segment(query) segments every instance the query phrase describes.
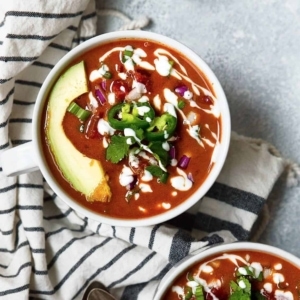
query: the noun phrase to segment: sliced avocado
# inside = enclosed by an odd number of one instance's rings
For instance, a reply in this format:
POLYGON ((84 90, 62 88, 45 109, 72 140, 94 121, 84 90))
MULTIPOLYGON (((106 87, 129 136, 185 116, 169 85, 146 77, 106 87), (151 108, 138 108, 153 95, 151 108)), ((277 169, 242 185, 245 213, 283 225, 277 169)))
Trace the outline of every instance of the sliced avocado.
POLYGON ((46 127, 46 134, 51 151, 55 158, 56 163, 66 180, 78 191, 85 195, 88 201, 101 201, 103 202, 110 201, 111 195, 111 191, 107 182, 107 178, 103 169, 100 161, 86 157, 74 147, 65 134, 62 123, 69 104, 76 98, 83 94, 88 92, 88 84, 85 71, 84 62, 82 61, 75 65, 71 66, 57 81, 53 87, 48 100, 46 127))

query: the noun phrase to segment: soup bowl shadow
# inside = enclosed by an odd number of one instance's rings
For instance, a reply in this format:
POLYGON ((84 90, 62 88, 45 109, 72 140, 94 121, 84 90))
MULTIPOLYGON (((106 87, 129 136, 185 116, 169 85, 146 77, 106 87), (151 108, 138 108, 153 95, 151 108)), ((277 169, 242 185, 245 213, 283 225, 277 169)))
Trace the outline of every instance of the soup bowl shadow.
MULTIPOLYGON (((227 253, 231 253, 243 251, 247 252, 257 252, 261 254, 261 255, 266 254, 272 257, 276 257, 278 260, 278 262, 286 262, 294 266, 299 270, 299 276, 300 274, 300 259, 294 255, 288 252, 277 247, 256 242, 241 242, 237 241, 232 243, 222 243, 204 247, 190 254, 180 261, 170 269, 160 282, 155 293, 154 300, 163 300, 168 290, 169 292, 176 279, 183 275, 186 276, 187 272, 194 266, 200 263, 206 262, 210 257, 222 255, 227 253)), ((224 271, 224 276, 226 273, 224 271)))
POLYGON ((50 72, 42 86, 38 96, 33 116, 33 143, 38 165, 45 179, 56 194, 68 205, 76 211, 84 216, 103 223, 118 226, 131 227, 152 225, 164 222, 173 218, 184 212, 199 201, 206 193, 216 180, 224 164, 228 151, 230 142, 231 124, 229 108, 225 94, 219 81, 208 65, 194 52, 184 45, 177 41, 162 35, 145 31, 136 31, 118 31, 101 35, 84 42, 65 55, 55 66, 50 72), (126 38, 127 39, 140 39, 152 41, 163 45, 180 53, 186 57, 205 75, 213 87, 214 92, 218 100, 221 116, 221 125, 220 144, 215 162, 212 167, 207 177, 203 183, 191 196, 186 199, 179 205, 158 215, 137 219, 127 219, 112 217, 98 213, 82 205, 74 199, 60 187, 60 184, 52 174, 44 156, 41 135, 38 129, 42 126, 42 113, 47 101, 47 96, 59 76, 73 61, 84 53, 102 44, 126 38))

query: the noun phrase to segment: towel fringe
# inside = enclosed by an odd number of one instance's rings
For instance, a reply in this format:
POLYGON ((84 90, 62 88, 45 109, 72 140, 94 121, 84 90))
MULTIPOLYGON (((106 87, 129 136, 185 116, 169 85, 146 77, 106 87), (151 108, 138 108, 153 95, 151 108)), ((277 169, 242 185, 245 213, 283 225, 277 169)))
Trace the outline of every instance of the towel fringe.
POLYGON ((287 186, 290 187, 295 187, 299 186, 300 182, 300 165, 290 160, 286 160, 285 163, 286 163, 285 167, 287 174, 287 186))
POLYGON ((122 20, 126 23, 121 27, 120 26, 119 30, 140 30, 145 27, 150 23, 150 19, 146 16, 142 16, 137 19, 133 19, 133 20, 128 17, 123 13, 119 11, 111 9, 105 9, 101 10, 96 10, 97 15, 100 16, 109 16, 116 17, 122 20))
POLYGON ((255 234, 254 232, 251 238, 251 241, 256 242, 258 241, 262 234, 265 230, 270 220, 270 213, 268 205, 265 203, 263 207, 262 211, 258 218, 258 225, 253 227, 255 230, 255 234))
POLYGON ((237 139, 246 141, 246 142, 260 146, 264 145, 266 147, 270 154, 279 158, 283 159, 285 165, 286 181, 286 185, 289 187, 296 187, 300 185, 300 166, 298 163, 291 161, 293 160, 283 158, 282 154, 280 152, 275 146, 268 142, 262 139, 249 137, 238 134, 236 132, 232 132, 232 135, 237 139))

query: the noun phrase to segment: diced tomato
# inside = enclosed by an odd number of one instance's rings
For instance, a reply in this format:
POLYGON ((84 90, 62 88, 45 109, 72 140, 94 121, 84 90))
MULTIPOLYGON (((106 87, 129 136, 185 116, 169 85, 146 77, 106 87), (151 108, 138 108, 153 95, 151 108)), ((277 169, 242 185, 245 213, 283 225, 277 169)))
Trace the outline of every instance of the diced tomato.
POLYGON ((116 69, 117 72, 121 73, 125 72, 125 69, 123 64, 117 64, 116 69))
POLYGON ((125 96, 128 94, 129 90, 128 83, 126 81, 120 80, 116 80, 114 81, 113 81, 111 89, 112 89, 112 91, 115 95, 117 100, 120 101, 124 100, 125 96))
POLYGON ((92 116, 89 119, 86 124, 85 129, 85 136, 89 139, 93 139, 102 137, 98 131, 97 126, 102 114, 99 109, 96 109, 92 116))
POLYGON ((134 79, 139 82, 144 84, 148 92, 151 92, 152 90, 152 84, 151 77, 150 73, 149 73, 145 70, 140 69, 142 70, 137 70, 134 74, 134 79))

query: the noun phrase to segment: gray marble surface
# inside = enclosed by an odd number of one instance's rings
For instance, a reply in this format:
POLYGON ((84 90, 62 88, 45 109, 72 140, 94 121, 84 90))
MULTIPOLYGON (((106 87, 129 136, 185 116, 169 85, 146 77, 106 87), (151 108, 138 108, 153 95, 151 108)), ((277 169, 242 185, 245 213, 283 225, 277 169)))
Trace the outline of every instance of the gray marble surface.
MULTIPOLYGON (((300 0, 294 0, 185 0, 152 0, 148 1, 140 0, 97 0, 98 9, 114 9, 122 12, 132 19, 137 19, 142 16, 148 16, 152 21, 145 29, 172 37, 180 41, 192 49, 204 59, 211 67, 219 79, 227 96, 232 116, 232 129, 241 134, 251 137, 264 139, 277 147, 284 157, 300 164, 300 108, 300 0)), ((268 200, 271 219, 266 229, 260 237, 260 242, 280 247, 300 257, 300 188, 287 188, 284 174, 276 184, 268 200)), ((98 25, 99 33, 115 30, 125 24, 119 17, 102 17, 98 25)))

